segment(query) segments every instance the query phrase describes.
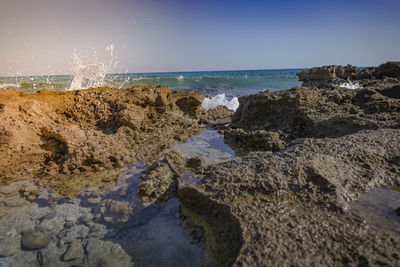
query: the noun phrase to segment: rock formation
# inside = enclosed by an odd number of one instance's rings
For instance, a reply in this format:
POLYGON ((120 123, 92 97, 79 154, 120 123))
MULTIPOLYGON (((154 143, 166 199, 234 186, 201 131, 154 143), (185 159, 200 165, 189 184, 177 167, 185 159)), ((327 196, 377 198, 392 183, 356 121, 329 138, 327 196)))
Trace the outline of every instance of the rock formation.
MULTIPOLYGON (((381 186, 400 186, 400 84, 398 68, 399 63, 389 62, 378 67, 361 70, 351 66, 330 66, 308 70, 299 74, 300 79, 304 82, 304 86, 278 92, 264 92, 239 98, 240 106, 233 116, 231 124, 222 130, 226 141, 234 147, 246 152, 235 160, 199 168, 201 185, 186 185, 177 178, 170 179, 171 183, 164 183, 163 187, 178 195, 183 206, 199 215, 212 226, 207 230, 217 234, 220 240, 215 258, 222 266, 315 265, 383 265, 395 266, 400 264, 400 237, 384 229, 375 228, 356 214, 349 211, 349 203, 368 191, 381 186), (336 85, 348 79, 358 81, 363 87, 357 90, 342 88, 336 85)), ((158 175, 153 175, 152 183, 157 184, 158 175)), ((147 191, 152 192, 147 184, 147 191)))
POLYGON ((193 91, 172 92, 168 87, 135 87, 130 89, 102 88, 68 92, 47 91, 45 90, 30 94, 8 91, 0 92, 0 182, 3 184, 13 180, 34 177, 54 177, 42 179, 42 183, 65 192, 78 191, 86 186, 95 185, 111 175, 108 171, 104 177, 93 175, 80 179, 84 173, 95 171, 99 173, 121 167, 135 160, 148 160, 160 156, 161 152, 176 142, 186 139, 199 131, 198 116, 203 110, 200 105, 203 96, 193 91), (95 180, 92 184, 89 179, 95 180))

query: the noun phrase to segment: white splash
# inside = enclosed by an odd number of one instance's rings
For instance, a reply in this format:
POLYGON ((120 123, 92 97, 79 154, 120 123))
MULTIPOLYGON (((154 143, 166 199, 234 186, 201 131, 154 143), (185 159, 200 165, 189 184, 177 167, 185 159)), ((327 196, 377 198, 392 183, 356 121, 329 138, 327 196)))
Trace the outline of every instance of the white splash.
POLYGON ((344 82, 346 83, 342 83, 338 86, 341 87, 349 89, 353 89, 353 90, 362 88, 362 87, 359 83, 355 82, 357 83, 353 83, 350 81, 346 82, 348 83, 344 82))
POLYGON ((0 84, 0 90, 7 89, 16 89, 22 86, 20 84, 16 84, 2 83, 4 84, 0 84))
POLYGON ((202 107, 207 110, 214 108, 221 105, 226 107, 231 110, 236 111, 236 110, 239 106, 239 102, 237 97, 232 98, 230 101, 226 98, 225 94, 223 93, 224 94, 219 94, 211 98, 204 98, 202 103, 202 107))
POLYGON ((184 76, 181 75, 177 77, 178 82, 179 81, 183 81, 184 80, 184 76))
POLYGON ((88 88, 104 86, 105 85, 106 75, 114 71, 119 61, 115 61, 113 53, 114 48, 113 44, 106 47, 106 52, 109 54, 106 60, 109 63, 105 63, 99 60, 96 55, 96 51, 93 50, 93 53, 91 57, 88 61, 91 61, 88 63, 84 63, 83 58, 76 53, 73 54, 72 82, 69 90, 88 89, 88 88))

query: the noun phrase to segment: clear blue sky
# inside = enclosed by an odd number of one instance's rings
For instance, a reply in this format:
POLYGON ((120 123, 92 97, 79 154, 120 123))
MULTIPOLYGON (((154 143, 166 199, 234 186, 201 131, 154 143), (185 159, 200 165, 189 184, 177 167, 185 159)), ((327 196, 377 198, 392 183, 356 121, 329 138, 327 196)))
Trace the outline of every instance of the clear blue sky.
POLYGON ((0 53, 0 75, 55 74, 70 74, 73 49, 85 54, 94 48, 101 56, 108 45, 115 44, 115 56, 119 59, 118 72, 139 72, 285 68, 308 67, 329 64, 352 64, 360 66, 376 65, 388 60, 400 60, 400 4, 399 0, 297 1, 238 1, 140 0, 37 0, 33 1, 11 0, 1 0, 0 23, 1 48, 0 53))

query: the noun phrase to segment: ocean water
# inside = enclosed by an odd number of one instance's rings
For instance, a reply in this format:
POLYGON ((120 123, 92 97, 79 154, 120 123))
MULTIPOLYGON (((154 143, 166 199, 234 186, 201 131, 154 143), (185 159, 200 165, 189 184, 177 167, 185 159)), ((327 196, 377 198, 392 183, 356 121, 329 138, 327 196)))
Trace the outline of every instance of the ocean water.
POLYGON ((193 89, 211 96, 215 96, 224 93, 228 99, 235 97, 254 93, 267 90, 275 91, 290 88, 301 85, 296 75, 301 69, 250 70, 230 71, 177 72, 148 73, 110 74, 104 74, 104 68, 95 68, 97 65, 93 65, 76 68, 72 75, 40 76, 18 77, 0 77, 0 90, 13 89, 25 92, 33 92, 42 89, 60 90, 81 89, 85 89, 89 87, 108 86, 123 88, 129 88, 136 85, 170 86, 173 89, 193 89))

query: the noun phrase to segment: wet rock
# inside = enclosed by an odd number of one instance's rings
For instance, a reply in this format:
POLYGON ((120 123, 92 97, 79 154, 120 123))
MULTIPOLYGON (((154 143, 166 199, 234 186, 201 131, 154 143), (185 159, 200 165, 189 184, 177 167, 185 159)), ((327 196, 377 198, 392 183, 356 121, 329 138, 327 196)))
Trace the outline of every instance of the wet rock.
POLYGON ((70 228, 71 228, 75 226, 75 223, 71 222, 66 222, 65 224, 64 222, 64 227, 69 229, 70 228))
POLYGON ((138 193, 140 198, 145 202, 163 202, 176 195, 176 187, 178 183, 177 179, 181 176, 185 168, 186 163, 184 158, 180 154, 180 153, 174 150, 171 150, 165 155, 161 161, 155 161, 148 169, 147 173, 140 178, 144 181, 139 185, 138 193))
POLYGON ((65 261, 69 261, 84 257, 84 250, 80 241, 75 240, 70 243, 67 250, 63 256, 62 255, 62 260, 65 261))
POLYGON ((130 256, 124 251, 122 247, 118 244, 113 243, 109 241, 104 241, 96 239, 89 239, 86 249, 87 253, 85 260, 88 266, 110 266, 114 267, 119 266, 123 267, 128 266, 133 266, 130 256))
POLYGON ((20 248, 20 241, 16 239, 12 238, 4 238, 6 239, 1 239, 0 246, 0 257, 8 257, 14 255, 20 248))
POLYGON ((195 158, 191 158, 186 161, 186 167, 197 170, 204 166, 205 162, 201 157, 193 157, 195 158))
POLYGON ((86 224, 90 222, 94 219, 94 215, 90 213, 89 213, 85 215, 84 215, 80 217, 79 216, 79 221, 86 224))
POLYGON ((88 198, 87 200, 89 204, 95 205, 99 203, 100 203, 101 199, 102 198, 88 198))
POLYGON ((134 211, 135 205, 134 203, 130 203, 126 201, 122 201, 110 199, 109 199, 104 202, 105 206, 103 207, 104 221, 108 223, 115 223, 113 224, 125 223, 129 220, 134 211))
POLYGON ((46 247, 50 242, 50 238, 46 235, 40 232, 38 232, 31 230, 27 230, 23 232, 22 233, 22 237, 21 244, 23 248, 28 249, 37 249, 46 247))

